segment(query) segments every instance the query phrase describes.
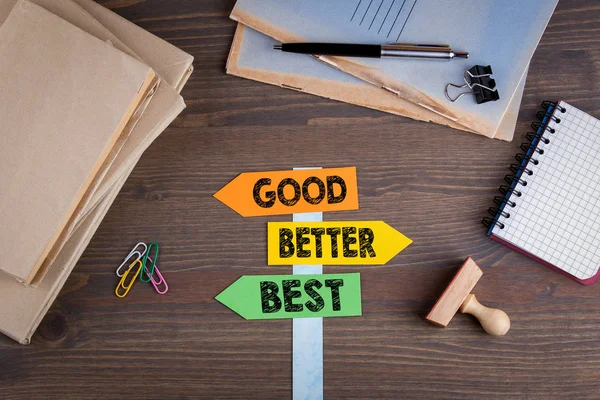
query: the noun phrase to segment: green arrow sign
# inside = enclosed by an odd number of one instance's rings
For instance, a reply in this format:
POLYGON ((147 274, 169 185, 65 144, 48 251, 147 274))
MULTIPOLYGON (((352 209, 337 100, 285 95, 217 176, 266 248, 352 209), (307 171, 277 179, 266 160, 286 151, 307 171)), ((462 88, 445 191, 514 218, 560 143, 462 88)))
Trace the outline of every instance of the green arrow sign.
POLYGON ((361 303, 360 273, 349 273, 347 274, 287 275, 242 276, 217 296, 217 300, 246 319, 268 319, 321 317, 362 316, 361 303))

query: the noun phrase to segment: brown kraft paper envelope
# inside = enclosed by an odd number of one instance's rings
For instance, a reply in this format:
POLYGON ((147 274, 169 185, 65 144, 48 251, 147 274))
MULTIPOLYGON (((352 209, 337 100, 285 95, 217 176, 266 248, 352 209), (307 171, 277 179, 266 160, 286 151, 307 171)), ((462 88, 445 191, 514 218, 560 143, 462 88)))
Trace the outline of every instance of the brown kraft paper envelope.
MULTIPOLYGON (((171 116, 171 105, 178 107, 181 112, 185 106, 182 99, 173 88, 163 82, 158 88, 154 98, 158 97, 161 99, 150 102, 139 120, 134 121, 139 125, 131 124, 130 128, 134 128, 128 137, 122 137, 118 144, 114 148, 101 170, 97 175, 72 219, 62 232, 59 239, 51 251, 32 281, 31 286, 36 287, 43 278, 49 266, 73 231, 81 222, 82 218, 91 211, 91 209, 123 173, 132 158, 139 158, 145 149, 150 145, 157 135, 152 135, 153 130, 162 132, 173 120, 162 120, 165 107, 167 107, 171 116)), ((63 0, 59 2, 52 0, 30 0, 83 30, 91 32, 97 37, 132 56, 138 58, 132 50, 76 3, 70 0, 63 0)), ((0 21, 4 21, 18 0, 0 0, 0 21)), ((103 8, 107 13, 112 12, 103 8)))
MULTIPOLYGON (((153 100, 148 106, 138 122, 140 129, 135 128, 129 138, 122 144, 121 151, 115 154, 114 164, 105 170, 102 181, 97 190, 88 196, 85 204, 78 208, 77 213, 70 223, 68 229, 63 231, 59 241, 47 258, 39 272, 32 282, 32 286, 36 286, 44 277, 45 273, 75 229, 92 208, 121 175, 128 166, 132 158, 138 159, 145 150, 185 107, 182 97, 169 85, 161 84, 158 88, 153 100), (165 109, 173 118, 164 119, 165 109), (175 115, 174 109, 178 110, 175 115)), ((130 49, 103 26, 104 32, 96 32, 104 37, 112 36, 111 41, 120 48, 130 49)), ((92 16, 71 0, 64 0, 64 3, 70 3, 73 7, 80 8, 86 15, 87 19, 97 22, 92 16)), ((87 24, 85 21, 79 21, 84 29, 87 24)), ((174 66, 174 70, 182 72, 181 67, 174 66)), ((152 35, 160 44, 163 40, 152 35)), ((108 14, 112 11, 103 8, 108 14)), ((42 0, 47 2, 52 0, 42 0)), ((148 33, 144 36, 148 38, 148 33)))
MULTIPOLYGON (((111 150, 106 159, 93 179, 88 189, 65 227, 56 242, 29 285, 36 288, 45 275, 50 264, 56 257, 68 238, 72 233, 76 223, 80 221, 82 213, 89 211, 90 202, 100 186, 104 181, 105 190, 97 194, 103 196, 107 188, 115 181, 107 182, 104 178, 124 145, 128 140, 129 135, 136 125, 153 96, 151 91, 130 119, 123 132, 111 150)), ((51 0, 28 0, 62 18, 66 21, 106 42, 137 59, 139 58, 133 52, 86 11, 71 0, 65 0, 58 2, 51 0)), ((0 0, 0 21, 4 21, 18 0, 0 0)))
POLYGON ((4 145, 0 147, 0 166, 4 173, 0 177, 0 184, 7 189, 0 194, 0 222, 4 228, 0 233, 1 270, 29 285, 97 173, 121 135, 130 118, 156 82, 156 77, 152 69, 33 3, 21 0, 16 5, 0 29, 0 69, 8 78, 0 81, 0 94, 3 100, 0 104, 0 118, 5 126, 4 145))
MULTIPOLYGON (((23 286, 11 278, 0 273, 0 331, 23 344, 28 344, 31 337, 60 290, 108 209, 113 200, 109 197, 117 194, 143 152, 153 141, 185 107, 181 97, 166 89, 170 87, 163 82, 120 153, 106 177, 112 174, 114 186, 105 193, 104 197, 100 196, 101 188, 96 193, 95 199, 91 202, 97 207, 91 209, 87 215, 83 217, 75 231, 55 261, 49 265, 48 274, 36 290, 23 286), (136 137, 138 131, 144 139, 136 145, 132 139, 136 137), (91 225, 89 220, 100 218, 97 224, 91 225), (125 156, 130 150, 133 155, 129 158, 125 156), (68 256, 76 251, 75 257, 68 256), (134 153, 140 156, 134 158, 134 153), (115 173, 119 171, 120 177, 115 173)), ((6 10, 6 1, 0 3, 0 18, 11 9, 6 10)), ((151 47, 153 42, 163 40, 152 35, 147 45, 151 47)), ((124 36, 123 41, 140 40, 139 37, 130 37, 124 36)), ((113 13, 109 10, 102 8, 104 13, 113 13)), ((181 71, 180 66, 172 66, 176 70, 181 71)), ((130 21, 122 20, 129 25, 130 21)), ((147 35, 142 36, 148 40, 147 35)))

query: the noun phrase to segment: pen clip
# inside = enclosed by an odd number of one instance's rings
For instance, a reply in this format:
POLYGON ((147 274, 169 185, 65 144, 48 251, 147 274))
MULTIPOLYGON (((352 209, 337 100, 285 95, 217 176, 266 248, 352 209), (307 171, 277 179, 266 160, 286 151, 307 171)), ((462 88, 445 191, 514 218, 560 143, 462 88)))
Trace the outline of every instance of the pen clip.
POLYGON ((446 44, 419 44, 405 43, 393 42, 389 44, 395 46, 417 47, 438 48, 442 48, 450 50, 450 46, 446 44))

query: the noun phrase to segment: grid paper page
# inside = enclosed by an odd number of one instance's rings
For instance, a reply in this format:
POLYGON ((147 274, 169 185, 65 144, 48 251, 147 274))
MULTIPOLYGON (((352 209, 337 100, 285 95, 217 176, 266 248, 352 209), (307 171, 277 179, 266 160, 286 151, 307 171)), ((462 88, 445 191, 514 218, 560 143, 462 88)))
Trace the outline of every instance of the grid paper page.
POLYGON ((518 183, 509 199, 515 206, 506 205, 503 210, 506 214, 500 216, 492 234, 516 246, 579 279, 589 279, 597 273, 600 265, 600 121, 564 102, 560 102, 554 114, 560 121, 551 120, 543 136, 551 141, 547 144, 540 141, 538 147, 544 154, 535 153, 525 167, 534 174, 523 173, 521 179, 528 184, 518 183), (555 128, 555 133, 549 132, 550 128, 555 128), (566 112, 561 112, 560 107, 564 107, 566 112), (540 162, 535 166, 533 159, 540 162))

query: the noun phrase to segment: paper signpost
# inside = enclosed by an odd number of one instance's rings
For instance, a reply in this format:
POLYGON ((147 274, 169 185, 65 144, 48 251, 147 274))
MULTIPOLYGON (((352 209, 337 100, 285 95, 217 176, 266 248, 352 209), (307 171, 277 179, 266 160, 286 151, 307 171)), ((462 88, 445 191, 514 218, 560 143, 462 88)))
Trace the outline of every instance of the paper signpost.
POLYGON ((337 265, 384 265, 397 254, 411 244, 412 240, 382 221, 342 221, 338 222, 268 222, 268 265, 314 264, 337 265))
POLYGON ((333 168, 306 170, 295 170, 242 173, 217 192, 214 197, 244 217, 288 214, 297 213, 331 211, 354 210, 358 209, 358 194, 356 172, 356 167, 346 167, 342 168, 333 168))
POLYGON ((360 277, 360 273, 349 273, 347 274, 289 275, 270 275, 242 276, 217 296, 217 300, 247 320, 319 317, 335 317, 358 316, 362 315, 360 277))

